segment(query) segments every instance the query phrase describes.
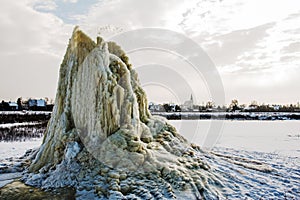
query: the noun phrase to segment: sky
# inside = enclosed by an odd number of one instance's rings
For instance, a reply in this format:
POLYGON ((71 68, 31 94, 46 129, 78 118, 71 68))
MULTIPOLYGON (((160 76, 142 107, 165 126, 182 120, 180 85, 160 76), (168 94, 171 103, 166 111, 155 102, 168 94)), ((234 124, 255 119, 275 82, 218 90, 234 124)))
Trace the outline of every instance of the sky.
MULTIPOLYGON (((99 33, 108 40, 115 35, 134 30, 146 28, 158 28, 172 31, 181 34, 197 43, 203 50, 216 67, 224 88, 225 100, 226 105, 233 99, 238 99, 240 103, 249 103, 254 100, 260 103, 277 103, 284 104, 300 102, 300 81, 298 77, 300 72, 300 1, 294 0, 184 0, 149 1, 145 0, 24 0, 20 1, 0 0, 0 62, 0 99, 15 101, 18 97, 55 98, 59 67, 67 47, 68 40, 71 36, 73 28, 77 25, 94 39, 99 33)), ((193 94, 195 102, 199 104, 212 100, 209 84, 203 74, 199 77, 187 72, 188 64, 178 55, 151 49, 129 53, 132 64, 140 74, 140 81, 148 95, 149 101, 181 103, 193 94), (182 87, 187 82, 187 88, 182 87)))

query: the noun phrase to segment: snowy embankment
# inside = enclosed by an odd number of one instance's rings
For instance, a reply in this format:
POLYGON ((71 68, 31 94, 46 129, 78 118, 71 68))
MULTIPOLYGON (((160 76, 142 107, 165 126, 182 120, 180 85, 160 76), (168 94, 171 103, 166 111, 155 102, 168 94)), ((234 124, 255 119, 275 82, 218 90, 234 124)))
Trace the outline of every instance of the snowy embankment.
POLYGON ((44 121, 40 122, 32 122, 16 123, 4 124, 0 124, 0 142, 5 142, 24 141, 33 138, 41 138, 45 132, 48 121, 44 121))
POLYGON ((154 115, 158 115, 166 118, 170 120, 174 120, 189 119, 193 120, 206 119, 229 120, 300 120, 300 113, 275 112, 235 112, 231 113, 227 112, 153 112, 150 114, 154 115))
POLYGON ((35 112, 31 111, 27 112, 19 111, 2 111, 0 114, 0 142, 4 141, 6 142, 11 141, 9 142, 18 141, 23 141, 27 140, 31 138, 38 138, 42 137, 47 125, 48 121, 51 116, 51 112, 35 112))
POLYGON ((0 124, 18 123, 33 122, 39 122, 49 120, 51 116, 51 112, 39 111, 0 111, 0 124))

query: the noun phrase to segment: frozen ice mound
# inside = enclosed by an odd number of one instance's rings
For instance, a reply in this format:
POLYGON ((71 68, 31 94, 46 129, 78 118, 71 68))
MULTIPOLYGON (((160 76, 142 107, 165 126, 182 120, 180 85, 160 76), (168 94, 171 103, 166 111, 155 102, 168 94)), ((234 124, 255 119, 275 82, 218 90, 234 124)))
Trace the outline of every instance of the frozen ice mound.
POLYGON ((205 155, 198 146, 191 144, 178 133, 176 129, 163 118, 151 116, 148 110, 148 105, 146 95, 139 82, 137 74, 131 65, 124 51, 115 42, 107 42, 99 37, 95 43, 76 26, 71 38, 63 61, 60 68, 60 73, 55 106, 45 134, 43 143, 23 179, 26 184, 44 188, 75 187, 79 198, 105 198, 122 199, 131 198, 152 199, 173 199, 177 198, 188 199, 211 199, 222 197, 222 183, 207 163, 205 155))

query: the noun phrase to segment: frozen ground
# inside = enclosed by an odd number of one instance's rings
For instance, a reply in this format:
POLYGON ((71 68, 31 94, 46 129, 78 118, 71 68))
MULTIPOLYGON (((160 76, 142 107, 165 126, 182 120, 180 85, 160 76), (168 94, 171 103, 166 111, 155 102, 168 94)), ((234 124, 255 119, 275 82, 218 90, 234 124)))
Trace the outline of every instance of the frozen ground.
MULTIPOLYGON (((300 122, 294 121, 225 121, 214 148, 212 150, 213 156, 208 156, 207 160, 215 171, 223 177, 221 181, 227 189, 224 192, 229 199, 300 199, 300 132, 300 122)), ((0 142, 0 168, 4 168, 10 164, 18 161, 11 158, 21 156, 29 149, 38 147, 42 143, 42 138, 38 138, 29 140, 25 142, 0 142)), ((201 145, 208 136, 211 121, 206 120, 202 121, 178 121, 170 121, 182 134, 192 142, 201 145)), ((0 174, 0 187, 12 181, 12 179, 21 176, 15 169, 14 173, 4 173, 0 174)))
POLYGON ((43 138, 35 138, 22 142, 0 142, 0 161, 4 159, 5 159, 13 157, 19 157, 25 154, 25 153, 28 149, 37 148, 41 145, 42 141, 43 138))

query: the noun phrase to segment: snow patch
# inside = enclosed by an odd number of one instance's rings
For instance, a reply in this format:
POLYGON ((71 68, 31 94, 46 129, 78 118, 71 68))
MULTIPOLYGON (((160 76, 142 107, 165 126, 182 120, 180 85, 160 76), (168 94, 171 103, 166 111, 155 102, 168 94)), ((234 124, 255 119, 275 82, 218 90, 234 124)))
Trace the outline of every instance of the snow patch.
POLYGON ((76 142, 70 142, 72 143, 68 143, 65 156, 66 160, 68 160, 69 163, 71 160, 71 159, 75 158, 80 151, 81 149, 78 143, 76 142))

